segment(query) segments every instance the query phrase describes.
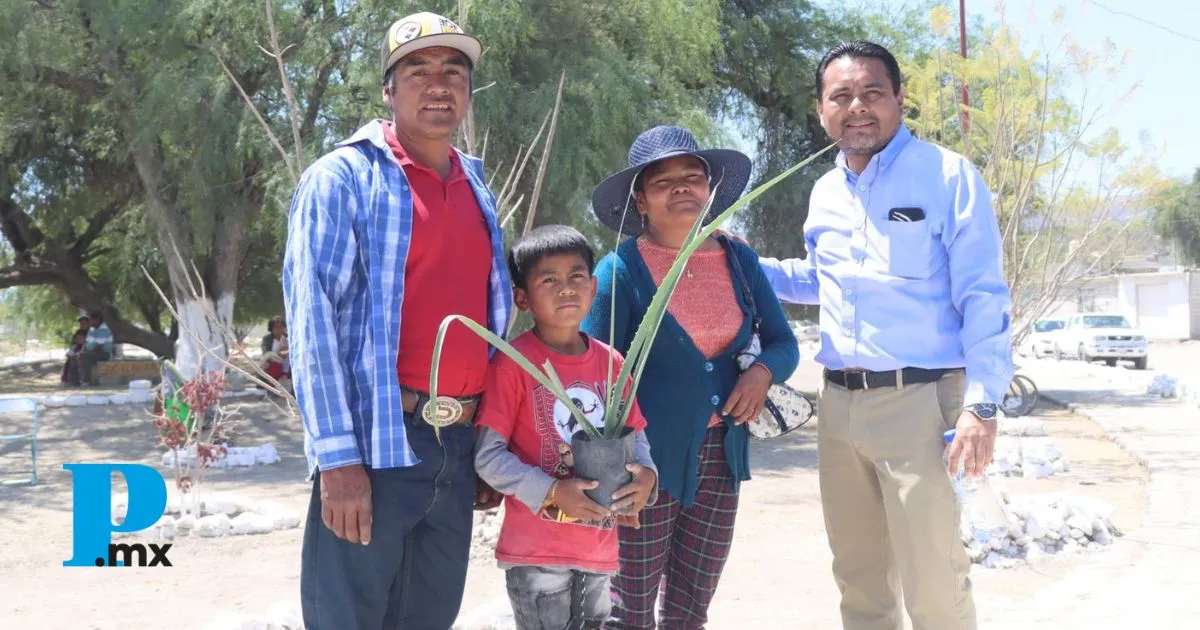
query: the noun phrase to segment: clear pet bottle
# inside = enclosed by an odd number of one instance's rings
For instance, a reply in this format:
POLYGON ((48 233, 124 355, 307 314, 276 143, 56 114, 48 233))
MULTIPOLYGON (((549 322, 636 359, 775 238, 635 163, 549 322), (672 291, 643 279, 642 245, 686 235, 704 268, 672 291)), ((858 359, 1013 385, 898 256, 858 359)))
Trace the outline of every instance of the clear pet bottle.
MULTIPOLYGON (((960 460, 957 474, 951 477, 954 490, 962 506, 962 514, 976 542, 985 543, 1004 538, 1008 531, 1008 518, 1001 501, 988 482, 985 474, 974 476, 968 476, 960 460)), ((955 429, 944 432, 945 448, 943 458, 949 472, 949 448, 956 434, 955 429)))

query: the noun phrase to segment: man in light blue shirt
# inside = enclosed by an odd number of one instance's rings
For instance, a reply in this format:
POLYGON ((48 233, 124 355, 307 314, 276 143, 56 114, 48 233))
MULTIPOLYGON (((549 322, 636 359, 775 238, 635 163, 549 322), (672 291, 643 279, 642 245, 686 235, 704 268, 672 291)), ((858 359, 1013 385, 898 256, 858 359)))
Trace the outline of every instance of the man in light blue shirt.
POLYGON ((903 627, 902 600, 916 630, 969 630, 977 627, 967 557, 958 535, 959 508, 943 461, 943 431, 957 429, 950 449, 952 473, 981 474, 992 458, 998 406, 1012 377, 1009 289, 1004 282, 1000 231, 986 183, 967 158, 914 137, 902 123, 903 100, 898 63, 886 49, 870 42, 853 42, 833 48, 817 69, 818 111, 823 127, 840 145, 837 167, 815 183, 804 229, 807 258, 759 261, 782 302, 820 304, 820 349, 816 358, 826 369, 820 396, 819 448, 822 501, 835 578, 842 593, 842 620, 846 630, 899 630, 903 627))

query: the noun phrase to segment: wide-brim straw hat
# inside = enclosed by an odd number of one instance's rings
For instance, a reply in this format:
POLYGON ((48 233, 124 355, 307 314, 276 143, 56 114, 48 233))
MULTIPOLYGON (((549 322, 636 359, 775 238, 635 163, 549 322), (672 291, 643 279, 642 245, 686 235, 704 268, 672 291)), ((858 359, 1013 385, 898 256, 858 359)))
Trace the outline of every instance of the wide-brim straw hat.
POLYGON ((599 221, 614 231, 631 236, 641 235, 643 229, 642 220, 633 202, 633 184, 644 169, 654 163, 676 157, 693 156, 702 160, 706 166, 713 197, 709 212, 703 223, 708 223, 738 200, 744 192, 752 171, 752 162, 749 157, 739 151, 727 149, 699 149, 695 138, 691 132, 679 126, 663 125, 644 131, 633 143, 628 152, 628 167, 604 179, 592 192, 591 209, 599 221))

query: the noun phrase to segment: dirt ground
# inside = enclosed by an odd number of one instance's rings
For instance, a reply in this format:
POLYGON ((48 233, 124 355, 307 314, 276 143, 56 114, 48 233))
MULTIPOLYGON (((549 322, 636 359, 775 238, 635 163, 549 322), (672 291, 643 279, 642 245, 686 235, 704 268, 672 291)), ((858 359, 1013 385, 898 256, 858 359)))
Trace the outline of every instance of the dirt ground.
MULTIPOLYGON (((173 568, 134 568, 118 571, 61 567, 71 554, 71 476, 61 467, 66 462, 160 462, 147 411, 130 405, 46 410, 42 415, 40 484, 32 488, 0 486, 0 628, 59 629, 200 628, 222 610, 258 614, 276 602, 298 600, 300 530, 218 539, 180 538, 170 551, 173 568)), ((831 577, 816 482, 816 420, 787 438, 753 445, 754 480, 744 485, 734 547, 711 613, 710 628, 838 628, 836 590, 831 577)), ((1069 472, 1040 480, 1006 479, 997 483, 1015 492, 1078 492, 1106 500, 1115 507, 1114 521, 1128 533, 1136 531, 1146 508, 1145 471, 1087 421, 1050 408, 1038 412, 1070 464, 1069 472)), ((264 468, 210 471, 204 486, 210 490, 274 499, 304 514, 309 500, 300 426, 265 401, 243 404, 245 423, 238 436, 240 446, 273 442, 284 461, 264 468)), ((1033 595, 1041 586, 1064 578, 1089 560, 1087 553, 1004 570, 974 569, 981 623, 1004 618, 1005 612, 1033 595)), ((479 559, 470 568, 463 614, 504 596, 502 575, 492 562, 479 559)), ((29 469, 26 446, 4 445, 0 447, 0 477, 19 475, 29 469)), ((795 377, 798 385, 811 382, 813 367, 809 364, 795 377)), ((0 433, 14 432, 14 418, 0 418, 0 433)))
POLYGON ((0 394, 30 393, 49 394, 64 393, 62 394, 91 392, 91 388, 70 388, 61 384, 60 379, 63 360, 42 360, 31 362, 0 366, 0 394))

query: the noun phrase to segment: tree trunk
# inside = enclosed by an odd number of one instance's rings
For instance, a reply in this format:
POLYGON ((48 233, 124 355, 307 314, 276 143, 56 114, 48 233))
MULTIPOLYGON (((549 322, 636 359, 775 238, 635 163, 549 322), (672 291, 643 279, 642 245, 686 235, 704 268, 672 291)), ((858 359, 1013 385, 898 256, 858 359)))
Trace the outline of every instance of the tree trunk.
MULTIPOLYGON (((203 372, 223 371, 230 344, 236 341, 233 337, 233 310, 247 222, 254 213, 242 208, 214 208, 215 223, 206 259, 198 278, 196 272, 198 266, 193 233, 189 230, 183 213, 171 200, 156 192, 147 192, 146 207, 156 229, 156 240, 166 259, 172 299, 178 314, 178 338, 175 344, 175 364, 183 375, 189 378, 203 372)), ((142 141, 133 148, 133 158, 146 191, 167 191, 153 145, 142 141)), ((261 199, 249 199, 246 207, 255 208, 261 204, 261 199)))

